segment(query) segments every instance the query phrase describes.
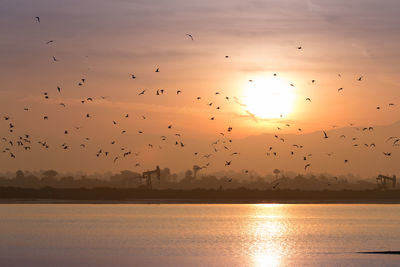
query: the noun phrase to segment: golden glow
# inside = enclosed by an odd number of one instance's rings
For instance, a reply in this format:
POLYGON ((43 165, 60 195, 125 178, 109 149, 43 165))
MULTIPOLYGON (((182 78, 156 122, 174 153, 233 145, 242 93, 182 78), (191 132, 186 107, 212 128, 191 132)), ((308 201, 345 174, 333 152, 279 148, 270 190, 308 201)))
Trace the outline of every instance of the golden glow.
POLYGON ((259 254, 255 254, 253 258, 254 266, 258 267, 263 267, 267 266, 272 267, 279 266, 280 264, 280 260, 278 256, 270 254, 262 253, 257 253, 259 254))
POLYGON ((244 96, 244 103, 246 106, 247 111, 260 118, 277 118, 288 115, 292 111, 295 98, 293 87, 289 83, 278 77, 270 77, 266 78, 260 78, 248 83, 245 89, 244 96))
POLYGON ((282 244, 282 238, 287 230, 284 224, 282 224, 282 219, 285 215, 280 204, 258 204, 253 207, 255 207, 253 217, 255 220, 253 224, 251 224, 249 231, 254 234, 254 243, 251 247, 252 261, 253 266, 278 266, 282 265, 282 254, 284 254, 284 244, 282 244))

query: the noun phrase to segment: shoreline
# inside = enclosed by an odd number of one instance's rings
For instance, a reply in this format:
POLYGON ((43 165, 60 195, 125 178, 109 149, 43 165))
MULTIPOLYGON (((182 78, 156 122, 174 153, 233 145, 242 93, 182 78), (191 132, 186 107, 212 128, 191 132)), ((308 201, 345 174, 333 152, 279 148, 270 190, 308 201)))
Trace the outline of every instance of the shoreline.
POLYGON ((387 205, 400 204, 400 200, 277 200, 235 199, 228 200, 228 199, 152 199, 141 199, 119 200, 82 200, 60 199, 0 199, 0 205, 9 204, 153 204, 157 205, 166 204, 372 204, 387 205))

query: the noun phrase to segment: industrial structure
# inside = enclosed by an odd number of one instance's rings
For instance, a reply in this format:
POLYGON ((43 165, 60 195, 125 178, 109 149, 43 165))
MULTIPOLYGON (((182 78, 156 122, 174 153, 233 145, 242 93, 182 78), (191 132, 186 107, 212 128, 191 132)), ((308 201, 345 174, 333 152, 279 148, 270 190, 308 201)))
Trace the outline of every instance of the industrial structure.
POLYGON ((198 171, 199 171, 203 168, 197 165, 194 165, 193 168, 193 175, 194 179, 196 179, 198 171))
POLYGON ((152 174, 153 176, 154 174, 160 183, 160 177, 161 179, 160 173, 160 169, 158 165, 155 170, 147 171, 142 173, 141 179, 145 179, 146 181, 146 185, 148 189, 152 189, 152 174))
POLYGON ((376 179, 377 184, 378 188, 379 189, 383 190, 387 190, 392 188, 393 190, 396 186, 396 177, 394 174, 392 177, 383 175, 378 175, 378 177, 376 179), (390 185, 391 183, 391 187, 390 185))

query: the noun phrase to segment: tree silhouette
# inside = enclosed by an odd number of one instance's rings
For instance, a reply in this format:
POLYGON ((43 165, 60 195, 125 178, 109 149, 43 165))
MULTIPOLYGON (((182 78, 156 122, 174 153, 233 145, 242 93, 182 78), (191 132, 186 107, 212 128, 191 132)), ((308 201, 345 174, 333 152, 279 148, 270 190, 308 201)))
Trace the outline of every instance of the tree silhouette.
POLYGON ((43 175, 46 177, 51 178, 55 178, 58 174, 58 172, 54 170, 48 170, 44 172, 43 171, 43 175))

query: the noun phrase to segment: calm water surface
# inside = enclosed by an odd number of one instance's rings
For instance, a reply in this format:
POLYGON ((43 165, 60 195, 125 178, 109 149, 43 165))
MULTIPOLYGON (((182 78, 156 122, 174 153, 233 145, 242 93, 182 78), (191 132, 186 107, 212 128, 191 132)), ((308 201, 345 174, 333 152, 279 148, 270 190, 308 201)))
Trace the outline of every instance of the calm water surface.
POLYGON ((400 266, 400 255, 368 255, 354 253, 358 251, 393 250, 400 250, 400 205, 303 205, 297 204, 215 205, 188 205, 112 204, 108 205, 64 204, 2 204, 0 208, 0 266, 7 266, 400 266))

